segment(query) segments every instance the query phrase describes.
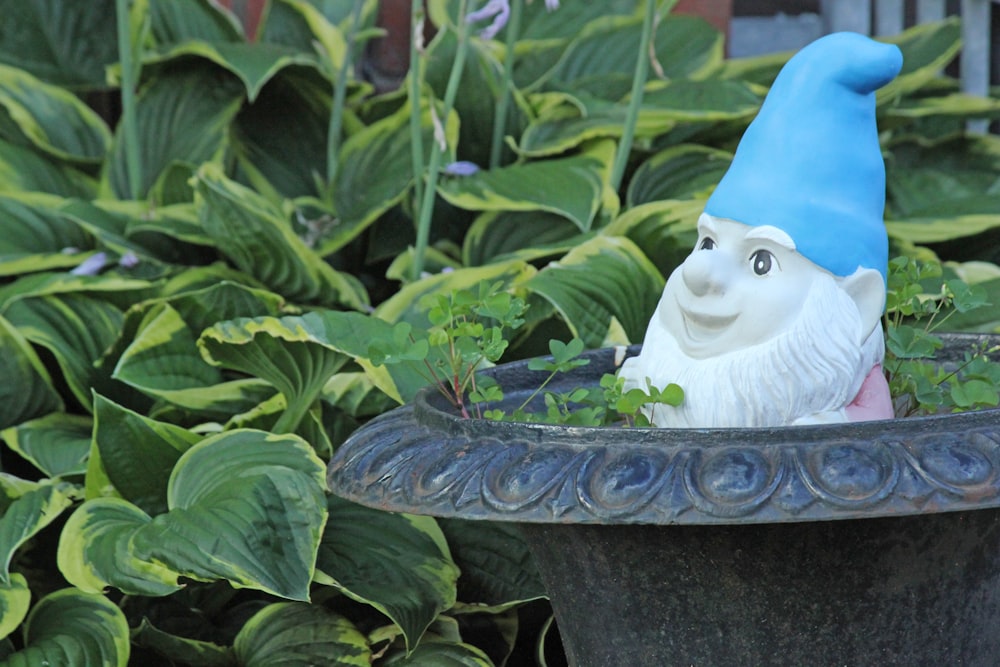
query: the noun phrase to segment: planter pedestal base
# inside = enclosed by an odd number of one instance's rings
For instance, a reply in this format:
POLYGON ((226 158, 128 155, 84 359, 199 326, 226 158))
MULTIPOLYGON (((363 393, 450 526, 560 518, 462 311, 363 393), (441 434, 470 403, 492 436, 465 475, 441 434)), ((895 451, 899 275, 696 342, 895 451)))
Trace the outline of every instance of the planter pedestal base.
POLYGON ((775 665, 994 666, 1000 658, 1000 509, 875 519, 756 525, 676 526, 611 526, 524 524, 522 528, 548 590, 571 666, 581 667, 628 665, 632 667, 775 665))

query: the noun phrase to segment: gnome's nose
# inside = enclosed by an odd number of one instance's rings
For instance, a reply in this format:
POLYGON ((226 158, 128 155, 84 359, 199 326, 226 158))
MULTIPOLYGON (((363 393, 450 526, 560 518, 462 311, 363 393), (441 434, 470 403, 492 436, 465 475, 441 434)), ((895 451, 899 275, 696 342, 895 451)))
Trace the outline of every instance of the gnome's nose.
POLYGON ((731 268, 722 253, 717 251, 697 251, 686 259, 682 266, 682 276, 687 287, 695 296, 716 295, 723 294, 729 281, 731 268))

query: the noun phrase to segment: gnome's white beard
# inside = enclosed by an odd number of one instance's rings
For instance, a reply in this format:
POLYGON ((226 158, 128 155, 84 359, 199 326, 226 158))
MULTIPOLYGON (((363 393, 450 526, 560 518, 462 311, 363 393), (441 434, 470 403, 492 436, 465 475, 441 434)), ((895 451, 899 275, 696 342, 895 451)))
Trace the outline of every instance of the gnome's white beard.
MULTIPOLYGON (((751 427, 776 426, 817 421, 845 421, 843 408, 853 400, 869 372, 884 356, 884 345, 881 327, 877 326, 862 347, 858 345, 862 324, 856 305, 831 277, 822 276, 814 285, 794 327, 763 343, 708 359, 695 359, 685 354, 661 322, 663 300, 652 318, 641 355, 643 370, 637 369, 639 358, 627 360, 619 373, 626 378, 626 388, 646 387, 644 376, 649 376, 653 386, 662 388, 673 381, 685 391, 684 403, 678 407, 656 405, 647 415, 657 427, 751 427)), ((668 316, 681 317, 680 313, 672 312, 668 316)))

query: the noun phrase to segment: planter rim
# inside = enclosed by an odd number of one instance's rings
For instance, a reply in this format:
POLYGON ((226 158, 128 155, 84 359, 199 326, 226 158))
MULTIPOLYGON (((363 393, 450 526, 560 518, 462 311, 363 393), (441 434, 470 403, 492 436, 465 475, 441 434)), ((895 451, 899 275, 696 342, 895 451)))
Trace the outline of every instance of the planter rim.
MULTIPOLYGON (((327 471, 330 490, 357 503, 388 510, 448 517, 525 522, 691 524, 767 523, 867 518, 1000 507, 1000 409, 869 422, 769 428, 639 429, 558 426, 459 418, 431 389, 424 389, 413 403, 393 410, 364 425, 338 449, 327 471)), ((593 383, 640 349, 635 346, 588 351, 589 364, 564 375, 552 388, 556 390, 593 383)), ((523 360, 491 369, 511 403, 522 401, 546 374, 531 372, 523 360)), ((969 334, 947 334, 941 359, 956 360, 975 342, 1000 343, 1000 336, 969 334)))

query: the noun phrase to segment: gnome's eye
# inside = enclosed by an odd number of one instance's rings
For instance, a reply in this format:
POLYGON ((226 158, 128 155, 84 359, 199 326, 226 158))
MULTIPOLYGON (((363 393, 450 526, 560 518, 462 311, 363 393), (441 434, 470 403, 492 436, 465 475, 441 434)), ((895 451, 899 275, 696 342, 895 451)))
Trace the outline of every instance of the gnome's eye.
POLYGON ((772 268, 774 258, 771 252, 764 250, 758 250, 750 256, 753 267, 754 273, 761 276, 768 274, 772 268))
POLYGON ((715 248, 716 244, 714 240, 709 237, 703 239, 699 245, 699 250, 711 250, 715 248))

